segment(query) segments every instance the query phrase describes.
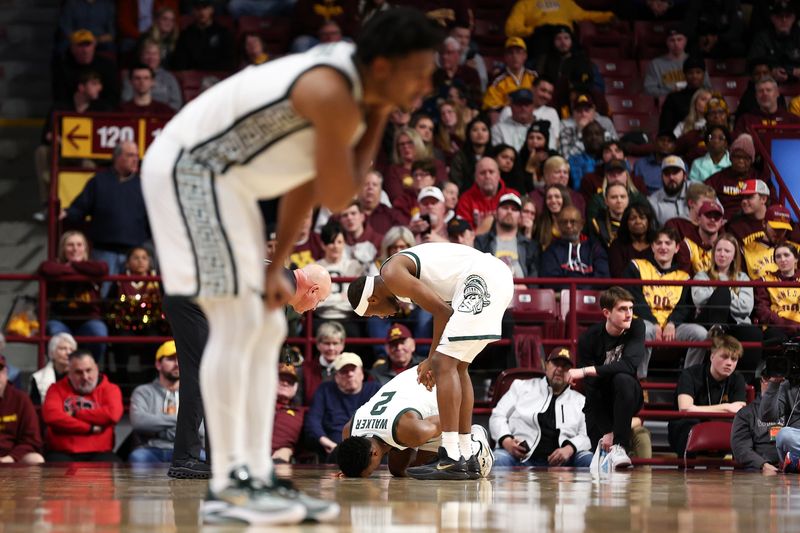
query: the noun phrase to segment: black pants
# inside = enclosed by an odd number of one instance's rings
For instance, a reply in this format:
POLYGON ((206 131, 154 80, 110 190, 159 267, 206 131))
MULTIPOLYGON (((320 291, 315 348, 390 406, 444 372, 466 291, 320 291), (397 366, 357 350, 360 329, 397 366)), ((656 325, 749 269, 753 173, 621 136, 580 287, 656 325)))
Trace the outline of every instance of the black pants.
POLYGON ((679 420, 671 420, 668 424, 668 441, 671 449, 675 451, 679 458, 683 458, 691 429, 701 421, 698 419, 681 419, 679 420))
MULTIPOLYGON (((701 310, 695 322, 708 328, 712 325, 719 324, 727 326, 728 333, 741 342, 762 342, 764 337, 760 328, 751 324, 737 324, 730 313, 731 299, 730 287, 717 287, 701 310)), ((762 348, 745 348, 743 355, 737 366, 738 371, 748 373, 754 373, 762 358, 762 348)))
MULTIPOLYGON (((187 297, 167 296, 163 303, 163 308, 171 327, 176 344, 180 373, 180 408, 178 412, 173 460, 183 460, 191 458, 199 460, 202 447, 199 430, 203 417, 203 408, 199 380, 199 369, 202 356, 208 336, 208 322, 200 307, 187 297)), ((207 457, 210 457, 208 435, 206 432, 206 445, 207 457)))
POLYGON ((607 432, 613 432, 614 444, 621 444, 626 450, 630 448, 631 428, 631 420, 642 407, 643 403, 643 396, 642 389, 637 378, 633 375, 620 373, 607 378, 597 378, 592 385, 587 384, 587 395, 584 410, 586 418, 587 431, 592 445, 592 449, 596 448, 598 442, 607 432))
POLYGON ((47 463, 54 462, 111 462, 118 463, 122 461, 117 455, 112 452, 93 452, 72 454, 61 452, 52 451, 45 454, 45 459, 47 463))

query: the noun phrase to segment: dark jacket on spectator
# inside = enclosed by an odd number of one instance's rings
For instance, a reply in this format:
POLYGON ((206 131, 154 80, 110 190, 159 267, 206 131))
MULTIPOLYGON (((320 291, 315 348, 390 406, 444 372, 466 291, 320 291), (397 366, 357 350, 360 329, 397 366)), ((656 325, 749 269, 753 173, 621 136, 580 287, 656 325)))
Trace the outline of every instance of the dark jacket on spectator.
POLYGON ((195 25, 189 26, 180 34, 172 60, 173 69, 179 70, 231 71, 235 69, 235 48, 233 36, 229 30, 214 21, 210 27, 201 29, 195 25))
POLYGON ((9 381, 0 400, 0 452, 0 457, 9 455, 18 463, 27 453, 42 453, 41 433, 38 418, 29 396, 16 389, 9 381))
POLYGON ((734 419, 731 436, 731 446, 735 460, 747 469, 761 469, 765 461, 776 466, 780 463, 775 443, 770 440, 770 428, 778 425, 783 426, 783 417, 769 422, 762 422, 759 418, 759 413, 761 398, 739 410, 734 419))
POLYGON ((102 56, 95 55, 92 63, 85 65, 79 65, 71 54, 68 49, 64 55, 55 57, 53 61, 52 74, 53 101, 64 101, 71 100, 82 73, 91 71, 98 73, 104 86, 99 98, 112 106, 116 106, 119 102, 120 90, 119 75, 114 62, 102 56))
POLYGON ((607 253, 601 244, 589 239, 574 244, 564 239, 559 239, 554 240, 548 248, 543 252, 539 273, 540 277, 571 278, 605 278, 609 277, 607 253), (577 259, 571 257, 573 248, 577 248, 577 259))
POLYGON ((369 371, 369 374, 375 382, 382 386, 389 382, 400 373, 410 368, 419 364, 426 359, 424 356, 415 353, 407 366, 399 369, 393 367, 391 361, 387 358, 378 360, 369 371))
MULTIPOLYGON (((517 244, 518 260, 524 277, 537 277, 539 264, 539 244, 523 235, 517 234, 517 244)), ((495 255, 497 250, 497 232, 493 229, 487 233, 480 235, 475 238, 474 246, 477 250, 495 255)))
POLYGON ((90 395, 80 395, 73 390, 68 377, 63 378, 49 388, 42 409, 43 418, 48 430, 46 440, 48 450, 72 454, 104 452, 111 452, 114 444, 114 428, 123 415, 122 395, 118 386, 109 382, 105 376, 100 374, 97 385, 90 395), (94 424, 103 428, 100 433, 91 433, 91 428, 94 424))
POLYGON ((305 432, 308 438, 316 443, 322 435, 339 444, 342 439, 342 429, 358 408, 365 403, 379 390, 380 386, 377 382, 364 380, 362 390, 356 394, 345 394, 340 391, 334 381, 325 382, 321 384, 314 395, 311 407, 306 416, 305 425, 305 432))
POLYGON ((365 225, 370 227, 383 236, 392 226, 403 226, 408 225, 410 219, 406 215, 396 208, 390 208, 383 204, 379 204, 370 214, 365 216, 365 225))
POLYGON ((121 182, 114 169, 110 168, 98 172, 94 177, 87 182, 84 188, 67 210, 67 220, 76 223, 82 222, 87 215, 92 217, 87 235, 95 248, 123 252, 134 246, 139 246, 150 238, 150 229, 142 193, 140 177, 138 173, 126 180, 121 182))

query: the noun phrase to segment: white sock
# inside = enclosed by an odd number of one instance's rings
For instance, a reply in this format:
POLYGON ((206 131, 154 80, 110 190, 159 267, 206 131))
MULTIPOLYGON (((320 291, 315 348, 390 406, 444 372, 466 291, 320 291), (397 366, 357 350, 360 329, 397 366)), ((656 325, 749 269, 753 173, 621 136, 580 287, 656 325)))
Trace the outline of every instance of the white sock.
POLYGON ((450 458, 457 461, 460 457, 461 454, 459 448, 459 438, 457 432, 442 432, 441 443, 450 458))
POLYGON ((459 448, 462 456, 466 459, 470 458, 473 454, 472 447, 471 432, 466 434, 458 434, 459 444, 459 448))

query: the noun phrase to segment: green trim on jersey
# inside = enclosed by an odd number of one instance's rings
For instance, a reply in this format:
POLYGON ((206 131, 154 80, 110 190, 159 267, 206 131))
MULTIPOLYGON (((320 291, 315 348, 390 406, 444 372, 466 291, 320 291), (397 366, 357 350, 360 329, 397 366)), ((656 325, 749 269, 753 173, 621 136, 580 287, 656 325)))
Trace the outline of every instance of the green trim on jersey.
POLYGON ((420 419, 423 419, 422 415, 417 409, 413 408, 405 408, 398 413, 395 418, 392 424, 392 438, 396 443, 401 445, 406 447, 406 445, 398 440, 396 432, 400 417, 404 415, 407 412, 411 411, 417 413, 420 419))
POLYGON ((501 339, 501 335, 476 335, 474 336, 466 336, 452 337, 448 337, 448 341, 453 342, 457 341, 474 340, 497 340, 501 339))
POLYGON ((421 273, 421 263, 419 257, 414 253, 406 250, 402 250, 397 254, 402 254, 408 256, 414 260, 416 265, 416 272, 415 277, 419 280, 421 273))

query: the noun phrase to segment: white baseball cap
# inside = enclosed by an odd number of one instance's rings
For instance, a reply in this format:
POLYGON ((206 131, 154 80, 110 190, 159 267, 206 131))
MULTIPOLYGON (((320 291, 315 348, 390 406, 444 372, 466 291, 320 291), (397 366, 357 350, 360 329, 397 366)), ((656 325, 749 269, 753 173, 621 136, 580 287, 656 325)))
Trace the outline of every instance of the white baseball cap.
POLYGON ((421 202, 423 199, 432 197, 436 199, 441 202, 445 201, 442 191, 437 187, 431 186, 427 186, 420 190, 418 197, 418 202, 421 202))

